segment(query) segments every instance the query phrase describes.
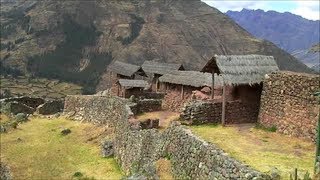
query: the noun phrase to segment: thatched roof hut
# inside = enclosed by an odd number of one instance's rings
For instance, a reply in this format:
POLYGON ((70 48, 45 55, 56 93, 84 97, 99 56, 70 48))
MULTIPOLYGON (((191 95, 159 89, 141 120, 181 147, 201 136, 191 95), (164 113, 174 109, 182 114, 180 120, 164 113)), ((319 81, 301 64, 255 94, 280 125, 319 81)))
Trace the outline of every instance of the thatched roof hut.
POLYGON ((149 87, 149 83, 148 85, 147 81, 141 80, 123 79, 119 79, 117 83, 122 87, 126 88, 124 89, 139 88, 147 88, 149 87))
MULTIPOLYGON (((195 71, 172 71, 168 74, 165 74, 159 78, 159 81, 162 82, 174 84, 196 87, 204 87, 206 86, 211 87, 212 85, 212 74, 210 73, 206 73, 195 71)), ((215 75, 215 86, 221 86, 222 84, 222 78, 216 74, 215 75)))
POLYGON ((142 66, 142 68, 146 73, 162 75, 170 73, 172 71, 180 70, 184 70, 184 68, 182 64, 168 63, 163 63, 152 61, 145 61, 142 66))
POLYGON ((118 61, 116 61, 110 65, 109 65, 108 69, 117 74, 129 77, 131 77, 135 74, 142 75, 140 76, 145 76, 145 73, 140 66, 135 65, 122 62, 118 61))
POLYGON ((256 55, 227 55, 229 56, 221 55, 216 55, 203 67, 202 72, 206 72, 222 74, 224 82, 229 85, 252 84, 261 83, 263 80, 265 75, 279 70, 278 66, 276 62, 272 56, 256 55))

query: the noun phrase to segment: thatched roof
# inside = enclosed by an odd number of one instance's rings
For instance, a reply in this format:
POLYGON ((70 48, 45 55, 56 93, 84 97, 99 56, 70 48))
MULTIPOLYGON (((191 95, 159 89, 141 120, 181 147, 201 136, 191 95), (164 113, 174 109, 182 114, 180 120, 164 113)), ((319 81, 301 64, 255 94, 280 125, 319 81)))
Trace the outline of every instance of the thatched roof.
POLYGON ((123 79, 119 79, 118 82, 121 86, 127 88, 125 89, 136 88, 145 88, 149 87, 149 83, 148 85, 147 81, 141 80, 124 79, 123 79))
POLYGON ((216 72, 223 75, 224 82, 229 85, 248 84, 252 84, 259 83, 263 81, 265 75, 272 72, 279 71, 279 69, 276 62, 272 56, 254 55, 229 55, 227 56, 221 55, 217 56, 214 56, 205 66, 202 71, 208 72, 208 67, 213 68, 217 68, 219 72, 216 72))
POLYGON ((182 64, 168 63, 163 63, 152 61, 145 61, 142 66, 142 68, 146 73, 157 74, 161 75, 170 73, 171 71, 180 70, 184 70, 184 68, 182 64))
MULTIPOLYGON (((212 83, 212 74, 210 73, 206 73, 195 71, 172 71, 171 73, 167 74, 165 74, 159 78, 159 81, 168 83, 175 84, 190 86, 195 87, 204 87, 206 86, 211 87, 212 83)), ((215 86, 221 86, 222 84, 222 77, 215 74, 215 86)))
POLYGON ((141 67, 139 66, 126 63, 118 61, 116 61, 110 65, 109 65, 108 69, 117 74, 119 74, 125 76, 131 77, 132 75, 136 73, 141 75, 144 76, 145 74, 141 67))

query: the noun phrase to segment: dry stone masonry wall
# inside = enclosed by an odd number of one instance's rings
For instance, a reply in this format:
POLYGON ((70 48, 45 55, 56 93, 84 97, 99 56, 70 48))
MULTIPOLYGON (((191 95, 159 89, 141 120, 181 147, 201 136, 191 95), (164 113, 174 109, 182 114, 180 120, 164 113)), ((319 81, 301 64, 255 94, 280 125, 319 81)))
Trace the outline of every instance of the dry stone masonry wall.
MULTIPOLYGON (((184 106, 180 115, 180 118, 187 121, 191 124, 200 124, 213 123, 217 123, 221 122, 222 106, 222 102, 203 101, 195 100, 191 101, 184 106)), ((234 101, 228 101, 226 104, 226 123, 252 123, 257 122, 258 110, 257 105, 251 105, 244 103, 239 100, 234 101)))
POLYGON ((126 107, 126 103, 123 99, 111 96, 67 96, 65 104, 65 114, 73 114, 73 119, 108 125, 114 127, 115 136, 113 141, 114 145, 115 158, 126 175, 139 174, 151 179, 158 179, 155 164, 160 158, 167 158, 171 160, 174 178, 181 179, 256 179, 270 179, 266 175, 254 170, 231 158, 219 148, 196 137, 188 130, 184 127, 174 123, 167 129, 162 132, 156 129, 145 129, 141 130, 133 129, 130 124, 128 118, 128 113, 126 107))
POLYGON ((319 85, 320 80, 319 75, 315 75, 287 72, 277 72, 269 75, 264 81, 261 102, 259 118, 259 122, 263 125, 268 127, 275 126, 278 132, 289 135, 306 138, 315 141, 317 120, 319 115, 319 102, 313 95, 315 92, 320 90, 319 85))
POLYGON ((164 138, 166 153, 169 157, 172 165, 172 170, 174 175, 176 179, 271 179, 268 175, 259 172, 247 166, 232 158, 226 153, 222 150, 213 144, 205 142, 204 140, 200 139, 192 134, 190 130, 186 129, 181 125, 175 126, 173 123, 170 128, 163 134, 164 138))

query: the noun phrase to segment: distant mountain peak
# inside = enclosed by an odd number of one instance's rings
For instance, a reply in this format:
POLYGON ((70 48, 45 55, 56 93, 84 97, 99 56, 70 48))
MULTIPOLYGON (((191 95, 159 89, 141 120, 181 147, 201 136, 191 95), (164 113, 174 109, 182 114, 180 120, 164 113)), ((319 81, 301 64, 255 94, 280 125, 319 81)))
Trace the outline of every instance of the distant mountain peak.
POLYGON ((319 58, 319 54, 310 54, 309 49, 313 44, 319 43, 319 20, 317 21, 309 20, 297 15, 287 12, 282 13, 274 11, 254 10, 243 9, 242 11, 228 11, 226 14, 234 20, 241 26, 255 36, 264 39, 268 40, 272 42, 293 55, 309 66, 312 66, 317 63, 319 58))

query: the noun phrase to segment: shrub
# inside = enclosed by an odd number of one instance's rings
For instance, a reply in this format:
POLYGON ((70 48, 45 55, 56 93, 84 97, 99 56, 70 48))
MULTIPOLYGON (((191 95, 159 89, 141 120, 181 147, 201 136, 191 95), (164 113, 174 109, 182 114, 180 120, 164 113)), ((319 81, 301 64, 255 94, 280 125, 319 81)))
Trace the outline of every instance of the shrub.
POLYGON ((18 122, 16 121, 14 121, 10 123, 10 126, 15 129, 18 127, 18 122))
POLYGON ((27 115, 24 113, 17 113, 19 114, 15 115, 15 120, 18 122, 24 122, 28 120, 27 115))
POLYGON ((0 133, 7 132, 7 130, 5 126, 4 125, 0 125, 0 133))
POLYGON ((312 180, 310 173, 307 171, 304 176, 303 179, 304 180, 312 180))
POLYGON ((3 102, 1 104, 0 112, 7 115, 10 115, 10 101, 9 103, 3 102))
POLYGON ((258 123, 258 124, 255 125, 255 128, 258 129, 259 129, 270 132, 276 132, 277 131, 277 127, 274 125, 273 125, 269 127, 263 126, 263 125, 258 123))
POLYGON ((80 172, 75 172, 73 176, 74 177, 82 177, 84 175, 80 172))

